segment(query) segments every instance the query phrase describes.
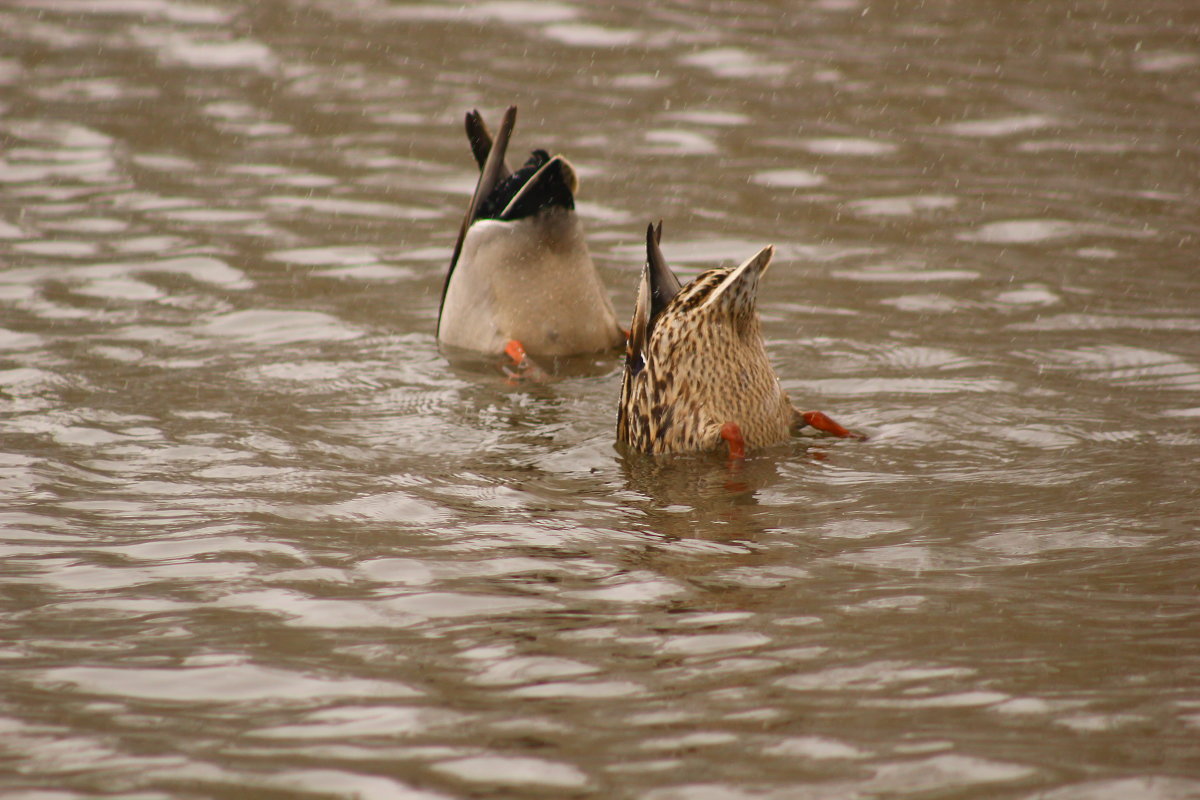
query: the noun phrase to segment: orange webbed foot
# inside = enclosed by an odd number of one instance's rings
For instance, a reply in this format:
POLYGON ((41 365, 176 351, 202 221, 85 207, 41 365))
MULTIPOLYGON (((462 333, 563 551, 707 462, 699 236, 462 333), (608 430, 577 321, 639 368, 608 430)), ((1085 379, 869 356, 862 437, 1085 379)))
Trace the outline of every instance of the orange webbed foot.
POLYGON ((505 354, 513 361, 514 365, 518 366, 528 358, 527 354, 521 342, 514 339, 508 341, 504 349, 505 354))
POLYGON ((729 449, 729 456, 731 460, 740 460, 744 459, 746 454, 745 447, 745 441, 739 425, 735 422, 729 421, 724 424, 720 431, 721 438, 725 440, 729 449))
POLYGON ((811 426, 817 430, 842 438, 850 438, 858 440, 865 440, 869 437, 864 434, 849 430, 835 421, 823 412, 819 411, 798 412, 798 417, 805 424, 811 426))
POLYGON ((511 380, 515 382, 524 380, 543 381, 547 379, 546 373, 535 363, 529 357, 520 341, 515 339, 508 341, 504 349, 504 353, 512 362, 512 367, 506 366, 505 371, 511 380))

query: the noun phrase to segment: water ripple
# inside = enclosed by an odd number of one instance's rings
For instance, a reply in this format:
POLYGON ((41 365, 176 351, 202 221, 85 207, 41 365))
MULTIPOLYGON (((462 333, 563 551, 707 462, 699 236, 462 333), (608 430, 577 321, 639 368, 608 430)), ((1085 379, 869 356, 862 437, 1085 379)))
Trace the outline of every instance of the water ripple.
POLYGON ((130 32, 131 39, 139 46, 154 53, 161 64, 168 66, 215 70, 238 69, 249 69, 269 74, 275 72, 279 66, 279 59, 268 46, 252 39, 231 39, 215 35, 181 31, 177 29, 136 26, 130 32))
POLYGON ((465 721, 462 715, 427 708, 395 706, 356 706, 324 709, 308 713, 301 722, 258 729, 248 733, 252 737, 272 739, 326 739, 339 742, 357 737, 405 737, 432 732, 438 728, 445 728, 465 721))
POLYGON ((252 309, 223 314, 199 326, 199 332, 210 336, 240 340, 247 344, 262 347, 313 341, 341 341, 358 338, 362 334, 327 314, 319 312, 252 309))
POLYGON ((1161 767, 1192 758, 1200 704, 1178 681, 1194 671, 1194 500, 1200 358, 1194 343, 1194 146, 1195 57, 1166 18, 1120 0, 1089 16, 1067 2, 994 5, 984 25, 968 4, 914 5, 901 16, 858 0, 722 7, 683 3, 638 10, 632 4, 310 0, 277 8, 234 0, 14 0, 1 8, 0 191, 0 630, 0 741, 15 769, 0 778, 0 794, 127 797, 332 795, 431 800, 487 795, 794 800, 892 796, 1192 797, 1197 782, 1161 767), (559 364, 548 381, 510 381, 497 357, 466 361, 437 347, 438 295, 460 216, 478 175, 460 125, 471 107, 492 121, 506 103, 520 105, 518 161, 533 145, 569 154, 588 187, 577 209, 620 320, 630 319, 648 220, 666 219, 665 255, 684 279, 776 243, 778 259, 759 299, 770 358, 795 400, 869 432, 865 443, 805 435, 735 463, 719 456, 640 461, 613 450, 620 353, 559 364), (1029 29, 1062 34, 1030 45, 1029 29))
POLYGON ((323 699, 373 697, 412 697, 417 693, 409 687, 394 682, 341 678, 312 677, 280 669, 246 664, 165 669, 147 668, 67 667, 46 670, 37 681, 44 685, 69 684, 86 693, 147 700, 234 703, 273 701, 306 704, 314 703, 314 697, 323 699))
POLYGON ((569 765, 535 758, 497 755, 480 755, 443 761, 434 765, 434 769, 468 783, 483 783, 490 786, 545 788, 560 790, 576 790, 587 786, 589 780, 583 772, 569 765))

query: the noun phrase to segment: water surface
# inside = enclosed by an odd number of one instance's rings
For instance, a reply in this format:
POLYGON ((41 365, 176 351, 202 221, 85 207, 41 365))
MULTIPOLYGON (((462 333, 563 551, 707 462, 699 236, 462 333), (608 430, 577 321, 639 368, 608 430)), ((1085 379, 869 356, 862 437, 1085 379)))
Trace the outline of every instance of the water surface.
POLYGON ((1200 15, 1190 2, 754 3, 410 3, 13 0, 0 11, 6 46, 0 56, 0 730, 2 794, 11 798, 492 797, 823 800, 881 797, 1173 800, 1200 797, 1200 657, 1196 536, 1200 515, 1200 310, 1196 259, 1200 214, 1200 15), (495 366, 450 364, 433 338, 444 268, 475 177, 460 118, 476 106, 492 120, 510 102, 521 106, 514 147, 561 150, 578 166, 590 244, 622 319, 630 315, 646 222, 663 219, 665 255, 685 276, 777 246, 759 303, 772 359, 794 400, 872 434, 866 443, 801 438, 730 467, 715 457, 651 464, 613 450, 620 359, 588 358, 549 383, 512 382, 495 366))

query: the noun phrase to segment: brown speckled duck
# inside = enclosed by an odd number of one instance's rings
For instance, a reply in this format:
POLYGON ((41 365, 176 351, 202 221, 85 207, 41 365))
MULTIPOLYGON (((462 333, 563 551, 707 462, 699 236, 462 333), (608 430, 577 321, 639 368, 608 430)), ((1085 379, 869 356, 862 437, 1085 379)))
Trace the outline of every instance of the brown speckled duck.
POLYGON ((652 454, 682 453, 715 450, 727 446, 731 458, 743 458, 747 450, 782 443, 796 430, 807 425, 837 436, 862 438, 818 411, 802 412, 792 406, 768 360, 755 305, 759 280, 771 262, 773 247, 767 246, 737 268, 708 270, 683 287, 667 265, 660 249, 661 225, 647 229, 647 261, 641 278, 629 339, 618 414, 617 441, 634 450, 652 454))
POLYGON ((565 158, 536 149, 526 163, 514 172, 504 161, 516 117, 516 107, 508 107, 494 140, 477 110, 466 114, 466 132, 481 174, 462 223, 443 290, 437 336, 442 344, 487 353, 507 352, 518 362, 524 354, 554 356, 596 352, 619 347, 625 338, 587 248, 581 224, 574 209, 574 195, 579 185, 574 168, 565 158))

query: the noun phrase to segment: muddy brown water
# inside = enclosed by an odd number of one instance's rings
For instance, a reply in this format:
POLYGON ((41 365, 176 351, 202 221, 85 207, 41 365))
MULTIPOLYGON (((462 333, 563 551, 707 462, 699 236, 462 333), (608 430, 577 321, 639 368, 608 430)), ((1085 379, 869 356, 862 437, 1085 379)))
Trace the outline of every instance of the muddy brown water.
POLYGON ((1082 2, 509 2, 10 0, 0 8, 0 699, 0 793, 7 798, 644 798, 648 800, 824 800, 885 797, 1099 800, 1200 798, 1200 479, 1200 10, 1189 0, 1082 2), (433 339, 442 274, 476 173, 460 125, 469 107, 495 117, 510 102, 521 106, 514 147, 563 151, 581 172, 580 214, 620 317, 629 318, 646 222, 664 219, 666 256, 685 275, 777 246, 759 303, 772 359, 795 400, 872 434, 867 443, 805 439, 754 455, 736 472, 716 458, 650 464, 613 450, 619 357, 585 359, 546 384, 511 384, 493 367, 448 362, 433 339))

